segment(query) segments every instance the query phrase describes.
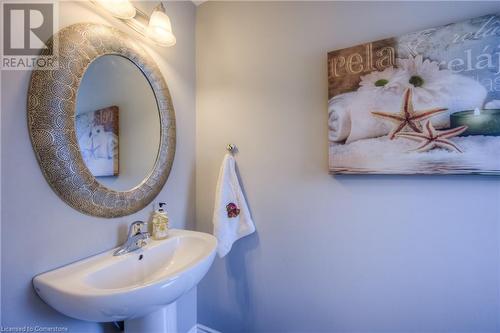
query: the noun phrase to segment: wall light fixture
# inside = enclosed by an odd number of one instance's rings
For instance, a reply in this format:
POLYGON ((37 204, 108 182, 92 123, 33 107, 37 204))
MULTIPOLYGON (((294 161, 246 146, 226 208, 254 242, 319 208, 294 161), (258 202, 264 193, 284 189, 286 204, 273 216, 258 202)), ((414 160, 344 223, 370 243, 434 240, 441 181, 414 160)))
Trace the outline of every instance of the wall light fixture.
POLYGON ((132 4, 129 0, 91 0, 94 4, 103 8, 115 17, 119 19, 131 27, 138 32, 158 45, 168 47, 172 46, 176 44, 176 39, 173 33, 170 19, 162 2, 157 5, 150 16, 136 8, 132 4))

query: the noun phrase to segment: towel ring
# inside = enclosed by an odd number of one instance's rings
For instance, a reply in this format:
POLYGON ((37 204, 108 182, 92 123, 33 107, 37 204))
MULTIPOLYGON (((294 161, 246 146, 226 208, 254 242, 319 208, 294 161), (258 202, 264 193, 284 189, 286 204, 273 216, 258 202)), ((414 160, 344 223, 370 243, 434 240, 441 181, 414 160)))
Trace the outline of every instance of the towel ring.
POLYGON ((229 153, 233 153, 236 152, 236 148, 238 148, 233 144, 228 144, 226 145, 226 149, 229 153))

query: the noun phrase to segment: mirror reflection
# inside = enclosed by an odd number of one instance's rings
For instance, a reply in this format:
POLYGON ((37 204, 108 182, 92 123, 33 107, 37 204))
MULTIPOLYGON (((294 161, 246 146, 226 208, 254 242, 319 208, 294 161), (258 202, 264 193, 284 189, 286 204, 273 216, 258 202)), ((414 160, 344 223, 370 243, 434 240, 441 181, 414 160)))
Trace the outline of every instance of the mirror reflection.
POLYGON ((116 55, 106 55, 96 59, 89 67, 85 73, 78 90, 75 123, 76 133, 81 153, 86 165, 99 182, 108 188, 118 191, 127 191, 139 185, 149 174, 153 168, 156 161, 160 139, 160 123, 158 107, 154 93, 148 81, 139 68, 129 59, 116 55))

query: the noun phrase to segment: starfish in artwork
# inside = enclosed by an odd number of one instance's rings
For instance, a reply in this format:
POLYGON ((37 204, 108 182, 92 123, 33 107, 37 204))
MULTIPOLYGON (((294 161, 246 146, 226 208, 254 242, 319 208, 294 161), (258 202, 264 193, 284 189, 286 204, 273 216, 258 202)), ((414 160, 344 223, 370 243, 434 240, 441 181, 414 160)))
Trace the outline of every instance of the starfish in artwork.
POLYGON ((412 100, 413 93, 411 88, 407 88, 404 92, 403 97, 403 101, 401 109, 398 113, 380 112, 371 112, 373 116, 393 122, 395 126, 389 134, 389 138, 393 140, 397 134, 408 128, 412 131, 420 133, 422 132, 422 126, 421 122, 435 115, 446 111, 446 108, 435 108, 418 111, 415 111, 412 100))
POLYGON ((412 151, 421 152, 425 152, 430 150, 434 148, 443 148, 453 152, 457 152, 462 153, 462 149, 449 139, 462 133, 467 129, 467 126, 462 126, 453 128, 448 130, 444 130, 440 131, 435 129, 430 120, 427 120, 424 126, 422 133, 413 132, 409 132, 397 133, 396 137, 400 137, 409 139, 423 143, 412 151))

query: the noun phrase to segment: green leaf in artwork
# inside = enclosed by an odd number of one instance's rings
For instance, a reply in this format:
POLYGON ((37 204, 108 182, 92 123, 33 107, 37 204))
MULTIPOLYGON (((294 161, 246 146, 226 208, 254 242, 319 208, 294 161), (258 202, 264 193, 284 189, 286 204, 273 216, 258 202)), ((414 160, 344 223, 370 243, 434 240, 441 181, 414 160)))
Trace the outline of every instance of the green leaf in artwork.
POLYGON ((380 79, 375 82, 375 86, 380 87, 382 87, 386 85, 389 81, 386 79, 380 79))

